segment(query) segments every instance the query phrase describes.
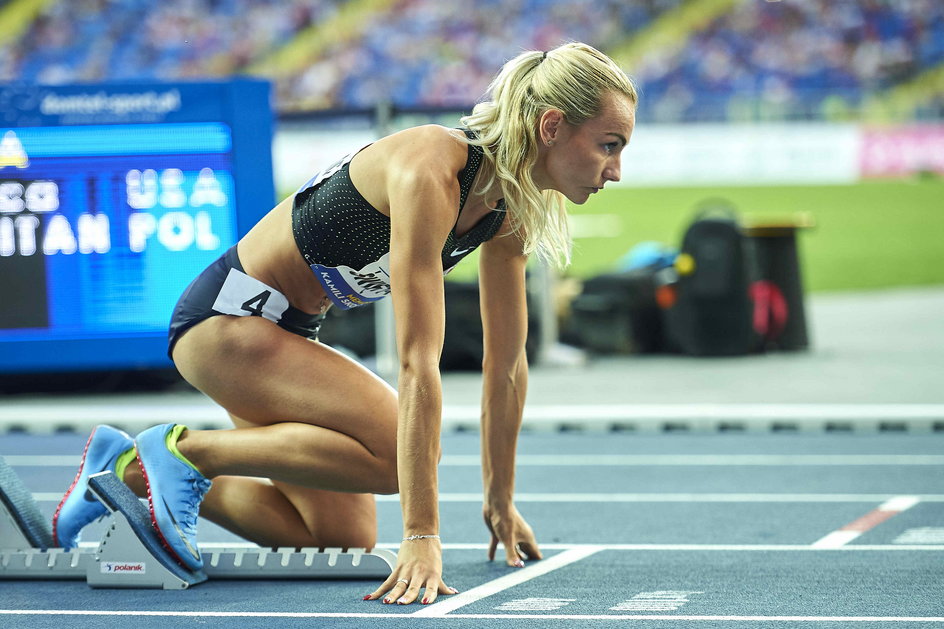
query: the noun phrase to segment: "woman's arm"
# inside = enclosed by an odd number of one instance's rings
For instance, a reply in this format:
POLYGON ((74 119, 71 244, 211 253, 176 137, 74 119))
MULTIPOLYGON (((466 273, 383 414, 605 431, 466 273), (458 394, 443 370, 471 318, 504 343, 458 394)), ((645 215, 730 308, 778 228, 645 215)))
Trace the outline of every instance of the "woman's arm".
MULTIPOLYGON (((391 223, 390 276, 400 366, 398 384, 399 403, 397 441, 397 460, 399 491, 403 520, 403 537, 439 535, 437 468, 440 449, 442 398, 439 364, 445 328, 442 247, 455 222, 459 195, 457 173, 462 166, 450 163, 459 142, 427 130, 414 141, 401 145, 386 174, 391 223)), ((423 538, 402 542, 395 571, 371 598, 386 594, 385 602, 412 603, 415 599, 431 604, 437 595, 451 591, 442 581, 441 543, 435 538, 423 538)))
POLYGON ((525 273, 527 258, 523 253, 520 239, 509 231, 507 222, 501 233, 483 245, 480 261, 480 299, 484 340, 482 421, 482 460, 485 495, 483 510, 486 525, 492 534, 488 557, 493 560, 499 540, 504 546, 508 565, 523 566, 522 558, 541 559, 541 554, 530 528, 514 507, 513 501, 516 445, 526 396, 528 368, 525 347, 527 335, 527 311, 525 273))

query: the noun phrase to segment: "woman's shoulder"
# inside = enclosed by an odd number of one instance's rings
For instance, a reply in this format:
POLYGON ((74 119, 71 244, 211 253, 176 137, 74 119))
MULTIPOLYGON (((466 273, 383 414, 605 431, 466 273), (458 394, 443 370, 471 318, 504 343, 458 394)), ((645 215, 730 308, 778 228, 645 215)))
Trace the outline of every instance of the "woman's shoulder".
POLYGON ((456 172, 464 168, 468 157, 468 144, 462 131, 435 124, 429 124, 409 128, 386 137, 376 143, 378 148, 406 168, 414 168, 438 170, 443 169, 456 172))
POLYGON ((448 127, 438 124, 431 123, 408 128, 388 136, 390 138, 402 137, 403 139, 416 140, 433 143, 453 143, 457 145, 466 145, 465 140, 466 136, 462 129, 448 127))
POLYGON ((390 197, 397 191, 435 190, 443 189, 460 196, 460 188, 457 175, 467 165, 469 146, 463 139, 462 132, 438 125, 424 125, 403 130, 382 138, 364 149, 352 160, 349 172, 354 185, 373 206, 386 214, 390 204, 390 197))

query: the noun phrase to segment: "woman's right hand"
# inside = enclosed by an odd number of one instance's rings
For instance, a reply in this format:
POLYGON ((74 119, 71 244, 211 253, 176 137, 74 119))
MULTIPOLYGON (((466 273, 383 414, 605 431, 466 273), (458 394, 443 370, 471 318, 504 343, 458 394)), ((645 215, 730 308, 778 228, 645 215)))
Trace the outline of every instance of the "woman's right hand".
POLYGON ((363 600, 376 600, 382 597, 385 604, 410 604, 417 600, 422 591, 421 603, 425 605, 433 603, 439 594, 454 594, 458 591, 446 585, 442 578, 441 544, 439 539, 427 538, 426 539, 404 540, 399 549, 396 566, 391 574, 377 590, 367 596, 363 600))
POLYGON ((539 560, 543 557, 532 529, 512 504, 508 504, 500 508, 487 503, 483 509, 484 522, 491 536, 488 552, 489 561, 494 560, 499 542, 505 547, 507 565, 513 567, 524 567, 523 559, 532 559, 539 560))

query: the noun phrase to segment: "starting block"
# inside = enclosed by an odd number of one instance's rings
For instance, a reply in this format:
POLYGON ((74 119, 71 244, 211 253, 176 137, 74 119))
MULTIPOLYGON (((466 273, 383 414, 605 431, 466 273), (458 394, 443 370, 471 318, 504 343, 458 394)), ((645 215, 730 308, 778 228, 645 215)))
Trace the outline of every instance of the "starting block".
POLYGON ((55 547, 50 525, 40 511, 28 490, 5 461, 0 456, 0 579, 85 580, 92 588, 139 588, 184 589, 211 579, 383 579, 391 574, 397 555, 386 549, 294 548, 268 549, 249 544, 217 547, 200 546, 205 565, 203 570, 194 572, 179 565, 163 547, 152 526, 148 510, 138 497, 109 471, 89 478, 89 492, 104 505, 110 514, 108 527, 96 549, 82 548, 67 550, 55 547))

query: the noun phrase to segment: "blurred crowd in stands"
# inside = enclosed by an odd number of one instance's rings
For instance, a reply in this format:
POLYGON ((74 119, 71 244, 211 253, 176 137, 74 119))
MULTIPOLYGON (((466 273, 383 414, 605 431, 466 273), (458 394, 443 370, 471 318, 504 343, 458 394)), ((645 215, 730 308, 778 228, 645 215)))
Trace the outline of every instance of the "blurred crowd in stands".
MULTIPOLYGON (((705 120, 757 118, 843 118, 851 110, 856 110, 867 96, 907 82, 927 70, 944 63, 944 3, 940 0, 787 0, 775 2, 749 1, 737 3, 731 10, 690 36, 682 47, 653 50, 634 71, 644 88, 650 118, 661 120, 705 120)), ((937 102, 944 112, 941 93, 937 102)))
POLYGON ((296 82, 281 86, 285 101, 308 106, 338 105, 368 107, 385 99, 401 106, 467 106, 482 97, 490 80, 502 63, 526 49, 547 50, 569 40, 584 41, 603 49, 616 45, 651 22, 654 16, 681 4, 683 0, 649 0, 633 2, 622 0, 479 0, 473 4, 443 2, 439 0, 401 0, 350 40, 338 43, 311 68, 301 73, 296 82))
MULTIPOLYGON (((499 65, 524 49, 548 49, 568 40, 586 41, 608 52, 618 52, 674 11, 691 7, 692 0, 483 0, 468 4, 428 0, 105 0, 61 0, 50 3, 23 34, 0 46, 0 81, 20 80, 49 83, 151 78, 174 80, 253 74, 273 77, 278 107, 282 112, 345 108, 368 108, 386 100, 399 107, 448 106, 467 107, 481 97, 499 65), (306 38, 316 42, 301 63, 274 70, 264 62, 291 41, 306 38), (352 6, 364 12, 354 24, 334 19, 352 6)), ((640 118, 663 121, 840 117, 860 106, 869 95, 906 83, 944 63, 944 0, 740 0, 727 11, 632 58, 633 67, 626 67, 641 90, 640 118)), ((932 104, 944 111, 944 99, 939 93, 932 104)))
POLYGON ((223 76, 237 72, 253 60, 292 39, 301 29, 330 17, 344 0, 163 0, 157 3, 146 0, 59 0, 48 5, 13 47, 0 50, 0 79, 58 84, 72 82, 152 78, 167 79, 223 76))

